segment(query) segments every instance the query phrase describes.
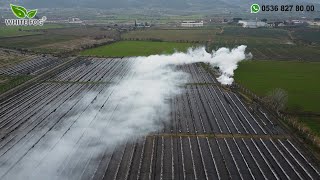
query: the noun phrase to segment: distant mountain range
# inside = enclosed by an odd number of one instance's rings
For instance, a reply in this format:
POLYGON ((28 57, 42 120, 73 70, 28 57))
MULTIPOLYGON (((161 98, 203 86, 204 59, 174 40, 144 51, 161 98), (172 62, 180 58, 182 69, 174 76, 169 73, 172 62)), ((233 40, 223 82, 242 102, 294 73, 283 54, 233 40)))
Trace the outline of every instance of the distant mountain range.
POLYGON ((158 8, 162 9, 165 8, 169 9, 186 10, 190 10, 194 9, 199 10, 204 10, 220 8, 247 8, 250 4, 254 3, 265 4, 300 4, 305 3, 320 4, 320 0, 255 0, 25 0, 21 1, 15 0, 1 0, 0 5, 4 6, 7 4, 12 3, 24 5, 31 8, 51 8, 76 7, 99 8, 103 9, 120 8, 142 8, 140 9, 149 8, 158 8))

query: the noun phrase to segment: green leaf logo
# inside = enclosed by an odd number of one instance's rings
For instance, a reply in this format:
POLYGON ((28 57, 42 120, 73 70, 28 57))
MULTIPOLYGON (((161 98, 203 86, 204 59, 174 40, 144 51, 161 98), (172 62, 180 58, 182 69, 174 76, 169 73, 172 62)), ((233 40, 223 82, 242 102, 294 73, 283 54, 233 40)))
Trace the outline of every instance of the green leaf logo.
POLYGON ((31 19, 32 18, 34 18, 37 13, 37 9, 33 10, 31 10, 28 12, 24 7, 11 4, 10 3, 11 9, 12 11, 15 16, 19 18, 23 18, 27 17, 31 19))
POLYGON ((27 15, 30 19, 35 17, 35 16, 37 13, 37 9, 33 10, 30 10, 27 14, 27 15))
POLYGON ((10 3, 11 9, 12 11, 15 16, 19 18, 25 18, 27 14, 27 10, 23 7, 22 6, 18 6, 11 4, 10 3))

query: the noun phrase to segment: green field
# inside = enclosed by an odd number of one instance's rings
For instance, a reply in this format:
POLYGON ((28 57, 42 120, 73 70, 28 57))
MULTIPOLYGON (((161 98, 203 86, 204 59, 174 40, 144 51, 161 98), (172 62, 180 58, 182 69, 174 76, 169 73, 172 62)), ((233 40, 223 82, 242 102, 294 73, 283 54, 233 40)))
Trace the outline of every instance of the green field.
POLYGON ((81 55, 90 55, 104 57, 113 57, 134 56, 146 56, 156 54, 170 54, 175 52, 175 50, 178 51, 186 51, 188 48, 194 46, 190 43, 186 43, 164 42, 159 42, 137 41, 122 41, 113 44, 86 50, 82 52, 81 51, 81 55))
POLYGON ((268 92, 275 88, 281 88, 287 91, 289 96, 288 103, 288 110, 295 110, 316 112, 319 113, 320 111, 319 101, 320 99, 320 85, 319 81, 320 73, 320 63, 316 62, 301 62, 293 61, 289 62, 277 61, 248 61, 240 64, 239 68, 235 71, 235 77, 236 81, 250 89, 259 95, 262 96, 266 95, 268 92))
POLYGON ((311 129, 315 134, 320 135, 320 117, 319 117, 320 109, 319 103, 320 97, 320 85, 319 81, 320 73, 320 63, 316 62, 301 62, 293 61, 289 62, 277 61, 249 61, 245 62, 242 62, 235 73, 235 77, 236 81, 253 91, 255 93, 261 96, 265 96, 270 91, 275 88, 282 88, 288 92, 288 107, 286 111, 295 116, 303 123, 311 129))
POLYGON ((43 26, 26 26, 22 27, 12 26, 0 26, 0 38, 3 37, 11 37, 22 36, 31 35, 42 34, 42 32, 40 30, 52 29, 61 28, 65 27, 63 25, 55 24, 46 24, 43 26))

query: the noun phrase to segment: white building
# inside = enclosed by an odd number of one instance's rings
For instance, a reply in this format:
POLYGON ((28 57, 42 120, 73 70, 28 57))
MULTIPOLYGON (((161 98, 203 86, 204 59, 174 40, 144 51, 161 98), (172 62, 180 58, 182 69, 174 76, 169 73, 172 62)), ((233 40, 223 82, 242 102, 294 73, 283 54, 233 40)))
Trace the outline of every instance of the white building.
POLYGON ((291 22, 295 25, 299 25, 304 23, 304 21, 298 20, 292 20, 291 22))
POLYGON ((183 21, 181 24, 182 27, 203 27, 204 23, 203 21, 198 22, 194 21, 183 21))
POLYGON ((320 22, 318 21, 307 21, 308 24, 312 26, 320 26, 320 22))
POLYGON ((80 24, 84 22, 79 19, 81 18, 70 18, 68 19, 69 23, 76 24, 80 24))
POLYGON ((242 24, 242 27, 247 28, 254 28, 263 27, 267 26, 267 23, 261 21, 247 20, 249 21, 243 20, 241 20, 237 23, 242 24))

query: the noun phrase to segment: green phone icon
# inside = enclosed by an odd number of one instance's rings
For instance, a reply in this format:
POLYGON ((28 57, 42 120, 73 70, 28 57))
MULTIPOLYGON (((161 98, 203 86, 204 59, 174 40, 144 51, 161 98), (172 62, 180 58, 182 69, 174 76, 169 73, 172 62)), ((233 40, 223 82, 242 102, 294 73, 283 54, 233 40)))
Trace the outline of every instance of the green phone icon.
POLYGON ((259 4, 252 4, 251 7, 251 13, 258 13, 260 11, 260 7, 259 4))

